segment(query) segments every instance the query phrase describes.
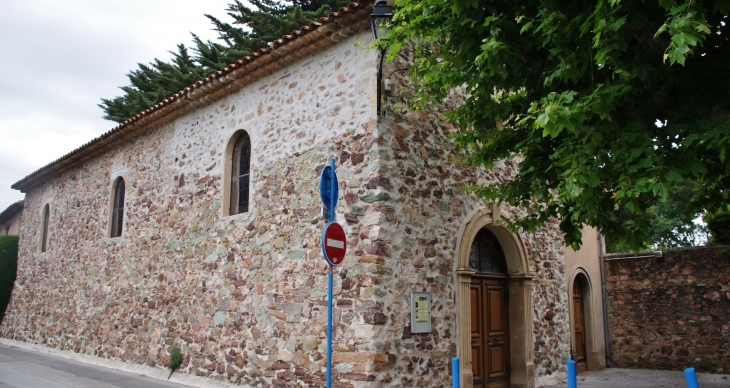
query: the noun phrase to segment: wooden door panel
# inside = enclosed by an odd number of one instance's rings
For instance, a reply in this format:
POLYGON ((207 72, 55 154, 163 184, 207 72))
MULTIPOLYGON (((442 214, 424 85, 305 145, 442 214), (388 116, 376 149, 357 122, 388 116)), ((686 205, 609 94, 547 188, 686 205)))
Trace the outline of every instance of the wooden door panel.
POLYGON ((509 331, 508 308, 506 300, 507 286, 505 279, 482 278, 472 283, 472 329, 479 328, 479 333, 472 336, 472 339, 479 339, 481 344, 478 348, 472 344, 473 356, 473 372, 475 377, 474 385, 488 388, 509 388, 509 331))
POLYGON ((472 362, 473 386, 479 386, 479 387, 483 386, 484 380, 482 370, 482 366, 484 362, 483 358, 481 356, 482 353, 481 348, 476 348, 472 345, 472 362))
POLYGON ((489 324, 487 336, 499 336, 503 335, 503 314, 504 288, 500 287, 492 286, 488 287, 489 303, 489 315, 488 320, 489 324))
POLYGON ((574 359, 576 362, 576 368, 577 372, 583 372, 587 370, 586 359, 586 345, 585 322, 585 317, 583 299, 583 286, 580 278, 576 278, 574 283, 573 292, 574 331, 575 346, 574 353, 574 359))
POLYGON ((579 346, 585 342, 585 337, 584 339, 583 333, 576 333, 576 344, 578 344, 576 351, 575 360, 577 362, 581 361, 585 361, 585 355, 581 346, 579 346))
POLYGON ((481 321, 479 317, 482 315, 482 311, 481 306, 482 304, 480 288, 479 286, 472 285, 470 288, 471 316, 471 325, 472 339, 475 336, 481 336, 481 321))
POLYGON ((504 374, 503 355, 503 351, 502 346, 498 345, 499 346, 490 346, 489 351, 489 357, 490 361, 489 366, 489 373, 490 377, 495 377, 500 374, 504 374))
POLYGON ((506 285, 502 282, 498 283, 490 282, 486 288, 488 313, 486 319, 488 326, 486 334, 488 350, 488 359, 485 373, 488 382, 487 387, 491 388, 496 387, 507 386, 508 377, 506 371, 506 363, 509 352, 506 342, 508 340, 506 332, 508 328, 507 311, 507 307, 505 300, 506 285))
POLYGON ((483 386, 484 378, 484 366, 483 347, 484 337, 482 327, 483 327, 481 318, 483 313, 483 303, 480 283, 470 285, 471 319, 471 338, 472 360, 472 365, 473 381, 475 386, 483 386))
POLYGON ((583 330, 583 319, 582 319, 584 315, 582 311, 582 300, 574 300, 574 312, 576 320, 575 325, 576 330, 584 331, 583 330))
POLYGON ((580 300, 574 300, 574 313, 576 321, 575 324, 575 333, 574 331, 576 348, 575 351, 575 358, 576 362, 583 361, 585 360, 585 354, 584 350, 585 346, 585 338, 583 325, 583 321, 582 304, 580 300))

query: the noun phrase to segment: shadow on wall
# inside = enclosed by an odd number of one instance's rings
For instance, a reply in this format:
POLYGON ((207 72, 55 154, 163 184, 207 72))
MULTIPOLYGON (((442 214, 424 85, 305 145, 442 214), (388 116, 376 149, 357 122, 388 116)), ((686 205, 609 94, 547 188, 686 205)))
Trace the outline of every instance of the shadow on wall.
POLYGON ((10 298, 14 282, 16 278, 18 250, 18 245, 19 237, 12 235, 4 235, 0 237, 0 322, 2 321, 10 298))

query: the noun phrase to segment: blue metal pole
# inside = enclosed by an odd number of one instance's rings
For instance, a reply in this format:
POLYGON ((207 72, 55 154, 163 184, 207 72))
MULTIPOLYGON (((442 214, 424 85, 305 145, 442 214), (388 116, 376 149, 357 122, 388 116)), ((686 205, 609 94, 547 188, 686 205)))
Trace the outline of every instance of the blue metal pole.
POLYGON ((684 371, 685 376, 688 388, 699 388, 696 373, 694 368, 686 368, 684 371))
POLYGON ((332 355, 332 314, 333 316, 332 307, 332 303, 333 295, 332 288, 333 278, 331 270, 331 266, 328 272, 328 315, 327 338, 327 358, 326 381, 326 387, 331 388, 332 355))
MULTIPOLYGON (((327 357, 326 380, 326 388, 331 388, 332 356, 332 317, 333 313, 332 309, 333 299, 333 270, 332 266, 328 264, 329 268, 328 273, 328 315, 327 338, 327 357)), ((330 163, 331 171, 331 176, 329 216, 329 222, 335 222, 335 207, 337 199, 335 195, 336 176, 335 171, 335 159, 333 158, 330 163)))
POLYGON ((460 373, 459 358, 457 357, 453 357, 452 360, 452 388, 460 388, 460 373))
POLYGON ((567 384, 568 388, 577 388, 576 367, 576 362, 573 360, 568 360, 567 363, 567 369, 568 379, 567 384))

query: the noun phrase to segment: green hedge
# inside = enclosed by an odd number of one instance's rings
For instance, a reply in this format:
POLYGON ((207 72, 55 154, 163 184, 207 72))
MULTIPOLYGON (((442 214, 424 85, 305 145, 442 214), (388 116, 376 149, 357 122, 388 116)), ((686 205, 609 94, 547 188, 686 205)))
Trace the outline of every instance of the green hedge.
POLYGON ((14 282, 16 278, 19 236, 8 235, 4 235, 0 237, 0 321, 2 321, 6 309, 9 302, 14 282))

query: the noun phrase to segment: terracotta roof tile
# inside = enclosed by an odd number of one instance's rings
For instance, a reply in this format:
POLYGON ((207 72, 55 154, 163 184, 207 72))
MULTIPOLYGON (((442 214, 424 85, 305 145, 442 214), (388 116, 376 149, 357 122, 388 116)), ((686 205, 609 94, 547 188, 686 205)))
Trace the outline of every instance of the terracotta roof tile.
POLYGON ((301 48, 311 46, 322 49, 336 43, 341 37, 333 37, 341 31, 345 31, 349 34, 369 28, 367 21, 373 5, 373 0, 366 0, 352 3, 314 22, 276 40, 270 45, 239 60, 170 96, 164 100, 130 118, 116 127, 36 171, 10 186, 25 193, 42 182, 44 178, 66 170, 106 151, 114 144, 150 130, 172 120, 188 111, 210 103, 245 86, 246 82, 236 83, 234 81, 245 81, 246 77, 258 71, 257 79, 275 71, 275 66, 271 66, 273 62, 280 65, 287 64, 307 55, 301 48), (296 50, 289 50, 287 46, 299 43, 296 50), (228 87, 234 82, 233 88, 228 87))

